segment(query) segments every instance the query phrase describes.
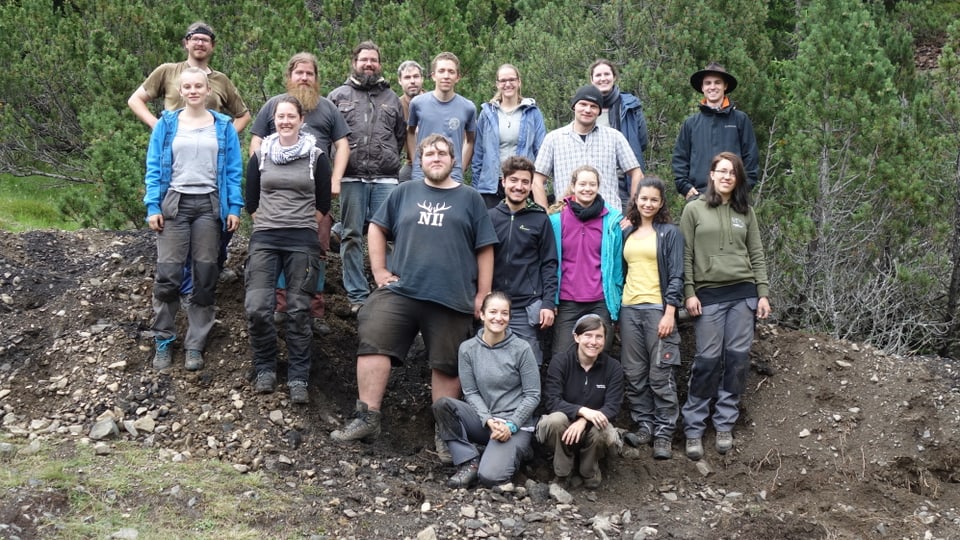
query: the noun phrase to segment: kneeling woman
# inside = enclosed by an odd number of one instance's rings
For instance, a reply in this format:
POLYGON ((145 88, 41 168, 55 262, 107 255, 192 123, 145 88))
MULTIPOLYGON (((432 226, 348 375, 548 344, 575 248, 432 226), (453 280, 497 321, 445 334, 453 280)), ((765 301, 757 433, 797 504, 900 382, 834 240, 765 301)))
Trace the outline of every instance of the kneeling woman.
POLYGON ((510 300, 503 292, 495 291, 484 298, 481 309, 482 328, 475 337, 463 342, 459 349, 459 374, 465 402, 444 396, 433 404, 433 412, 438 424, 439 434, 448 446, 458 470, 446 483, 451 488, 468 487, 479 481, 488 487, 508 482, 522 461, 532 453, 530 448, 535 424, 532 415, 540 400, 540 380, 537 362, 528 343, 509 331, 510 300), (486 448, 481 456, 474 444, 484 444, 486 448))
POLYGON ((599 461, 618 440, 618 435, 611 423, 620 410, 624 389, 623 372, 620 363, 603 352, 606 333, 606 327, 601 317, 595 314, 588 314, 576 321, 572 336, 576 344, 565 353, 554 356, 549 366, 544 392, 546 410, 551 413, 539 420, 536 431, 537 441, 554 452, 553 467, 558 481, 567 480, 579 456, 579 473, 586 487, 593 489, 599 487, 601 480, 599 461))
POLYGON ((247 168, 247 209, 254 221, 246 266, 246 289, 245 306, 256 374, 255 391, 262 393, 272 393, 276 386, 277 332, 274 320, 275 292, 278 270, 286 276, 288 316, 285 342, 288 356, 288 386, 292 403, 307 403, 311 355, 310 301, 316 289, 320 250, 316 232, 318 224, 330 209, 330 182, 331 170, 328 159, 316 145, 313 135, 302 133, 303 109, 296 97, 284 96, 276 105, 274 117, 277 132, 264 139, 259 152, 252 155, 247 168))

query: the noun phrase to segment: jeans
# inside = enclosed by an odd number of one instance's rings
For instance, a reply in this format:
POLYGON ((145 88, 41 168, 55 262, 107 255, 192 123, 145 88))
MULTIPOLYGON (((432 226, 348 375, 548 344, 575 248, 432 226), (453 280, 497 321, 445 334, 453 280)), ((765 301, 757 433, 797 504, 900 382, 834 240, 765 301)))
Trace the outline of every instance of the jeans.
POLYGON ((370 291, 364 267, 363 244, 363 233, 365 224, 375 213, 397 185, 392 183, 377 183, 358 181, 342 181, 340 198, 341 220, 343 230, 340 249, 342 264, 343 282, 350 304, 364 303, 370 291))
POLYGON ((180 291, 183 278, 183 266, 189 258, 192 262, 192 272, 194 283, 190 305, 187 310, 188 328, 184 347, 188 349, 203 350, 208 335, 213 326, 215 318, 214 298, 219 271, 217 264, 221 228, 222 224, 212 195, 184 195, 169 189, 162 204, 164 223, 163 230, 157 234, 157 264, 153 295, 153 305, 155 317, 152 327, 155 337, 162 339, 175 338, 175 318, 180 305, 180 291))

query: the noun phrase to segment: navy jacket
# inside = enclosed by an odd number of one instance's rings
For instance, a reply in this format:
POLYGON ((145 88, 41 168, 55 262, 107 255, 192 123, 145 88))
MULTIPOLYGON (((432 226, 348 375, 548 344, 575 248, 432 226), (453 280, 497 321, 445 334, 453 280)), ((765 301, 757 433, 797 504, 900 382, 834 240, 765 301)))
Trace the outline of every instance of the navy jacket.
POLYGON ((617 417, 621 406, 624 390, 623 371, 619 362, 605 353, 601 353, 596 362, 588 372, 579 363, 576 346, 569 350, 554 356, 550 363, 544 388, 544 402, 548 413, 562 412, 572 421, 577 418, 577 411, 584 406, 604 413, 611 422, 617 417))

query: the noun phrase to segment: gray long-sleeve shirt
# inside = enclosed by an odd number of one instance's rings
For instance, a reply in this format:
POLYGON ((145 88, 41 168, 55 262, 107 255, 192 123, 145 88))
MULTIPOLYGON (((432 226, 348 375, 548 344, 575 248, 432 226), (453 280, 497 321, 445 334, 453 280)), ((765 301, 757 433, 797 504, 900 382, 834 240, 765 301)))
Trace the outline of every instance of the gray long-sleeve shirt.
POLYGON ((541 393, 539 372, 536 360, 528 343, 508 331, 506 339, 491 347, 482 340, 483 328, 476 336, 462 343, 459 349, 459 374, 465 401, 475 409, 484 425, 491 418, 498 418, 512 422, 519 427, 534 425, 531 417, 539 402, 541 393))

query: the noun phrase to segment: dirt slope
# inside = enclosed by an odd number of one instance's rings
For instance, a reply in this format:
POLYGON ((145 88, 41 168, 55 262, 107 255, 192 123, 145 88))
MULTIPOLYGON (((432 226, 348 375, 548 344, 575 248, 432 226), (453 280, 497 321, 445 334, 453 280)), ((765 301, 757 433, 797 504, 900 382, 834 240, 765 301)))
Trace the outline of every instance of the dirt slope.
MULTIPOLYGON (((322 485, 309 496, 314 504, 291 510, 289 521, 309 528, 315 520, 338 523, 333 537, 471 537, 618 538, 960 538, 959 373, 949 359, 889 357, 867 347, 770 326, 761 327, 734 452, 718 457, 708 433, 706 457, 699 466, 683 457, 679 438, 671 461, 654 462, 645 448, 640 457, 615 458, 606 465, 604 485, 597 493, 571 488, 572 503, 559 503, 548 495, 549 468, 541 455, 505 490, 449 491, 442 484, 449 472, 433 456, 427 369, 414 361, 393 372, 384 412, 388 422, 383 436, 373 445, 332 446, 327 436, 349 413, 355 399, 355 325, 340 287, 338 260, 334 257, 328 270, 328 321, 334 333, 315 340, 310 406, 295 408, 285 400, 285 389, 267 397, 255 395, 248 382, 249 356, 240 281, 222 285, 218 294, 218 321, 208 345, 206 368, 197 374, 177 368, 161 375, 150 369, 151 341, 147 338, 155 249, 151 232, 0 233, 0 439, 25 444, 27 437, 82 440, 106 411, 118 422, 121 437, 158 450, 159 459, 220 459, 243 471, 264 469, 295 486, 322 485)), ((0 524, 16 521, 16 499, 0 493, 0 524)), ((237 237, 228 264, 240 273, 246 243, 237 237)), ((689 345, 685 345, 684 370, 689 368, 689 345)), ((279 534, 265 522, 265 537, 279 534)), ((182 366, 182 349, 174 356, 182 366)))

